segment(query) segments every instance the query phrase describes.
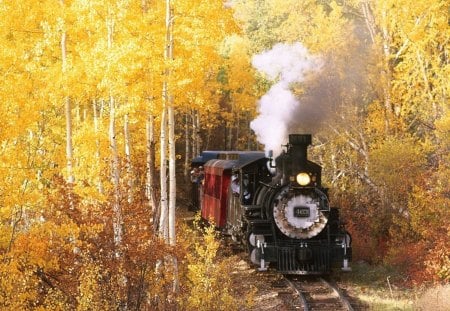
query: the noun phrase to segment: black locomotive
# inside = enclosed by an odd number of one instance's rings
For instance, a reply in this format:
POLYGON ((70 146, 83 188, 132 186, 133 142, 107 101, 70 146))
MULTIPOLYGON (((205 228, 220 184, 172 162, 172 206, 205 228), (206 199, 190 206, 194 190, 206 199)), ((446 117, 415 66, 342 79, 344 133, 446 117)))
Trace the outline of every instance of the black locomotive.
POLYGON ((321 166, 307 159, 307 148, 311 143, 311 135, 291 134, 283 152, 276 159, 257 151, 206 151, 192 162, 193 167, 202 167, 202 182, 193 183, 194 190, 198 195, 197 203, 205 220, 212 221, 221 229, 238 241, 242 241, 247 248, 252 262, 259 266, 259 270, 265 270, 269 265, 284 274, 325 274, 331 271, 332 266, 341 265, 343 270, 350 270, 348 263, 351 259, 351 238, 340 221, 338 209, 330 207, 327 191, 321 184, 321 166))

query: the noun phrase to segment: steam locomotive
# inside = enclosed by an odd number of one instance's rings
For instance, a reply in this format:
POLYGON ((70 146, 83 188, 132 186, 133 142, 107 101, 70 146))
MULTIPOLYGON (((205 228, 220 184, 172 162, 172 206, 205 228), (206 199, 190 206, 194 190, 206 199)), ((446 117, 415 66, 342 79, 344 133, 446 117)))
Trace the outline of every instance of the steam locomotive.
POLYGON ((267 157, 264 152, 252 151, 205 151, 191 162, 194 168, 203 170, 201 179, 194 183, 195 203, 200 208, 202 218, 213 223, 220 229, 231 236, 234 240, 242 242, 248 251, 251 262, 258 266, 261 271, 265 270, 270 266, 284 274, 328 274, 335 265, 342 265, 342 270, 350 270, 349 264, 352 254, 350 235, 345 229, 339 217, 339 210, 330 206, 327 191, 321 184, 321 166, 307 159, 307 148, 311 143, 311 135, 290 134, 288 143, 282 153, 274 159, 270 153, 267 157))

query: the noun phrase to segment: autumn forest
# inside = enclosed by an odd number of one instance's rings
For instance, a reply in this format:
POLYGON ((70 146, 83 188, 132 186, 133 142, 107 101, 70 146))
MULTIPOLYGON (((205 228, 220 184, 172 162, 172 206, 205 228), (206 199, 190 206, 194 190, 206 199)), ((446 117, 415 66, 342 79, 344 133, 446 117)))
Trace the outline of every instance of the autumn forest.
POLYGON ((22 1, 0 0, 0 101, 0 310, 191 310, 238 309, 226 277, 230 262, 215 262, 214 256, 220 246, 212 229, 206 229, 200 237, 176 215, 187 206, 190 160, 204 150, 262 150, 281 146, 286 133, 313 133, 312 158, 323 167, 323 181, 330 190, 333 205, 339 207, 353 238, 354 260, 398 267, 409 284, 450 281, 450 108, 450 19, 447 1, 365 0, 208 0, 60 0, 22 1), (292 74, 277 70, 274 60, 286 60, 293 55, 292 74), (271 93, 279 84, 292 103, 271 93), (299 52, 286 56, 286 50, 299 52))

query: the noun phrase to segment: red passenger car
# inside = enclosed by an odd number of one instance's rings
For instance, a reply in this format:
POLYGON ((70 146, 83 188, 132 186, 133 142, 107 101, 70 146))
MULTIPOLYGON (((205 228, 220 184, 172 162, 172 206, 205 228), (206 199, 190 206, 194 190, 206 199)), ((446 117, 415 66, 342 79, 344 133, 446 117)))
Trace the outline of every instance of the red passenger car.
POLYGON ((226 212, 228 192, 231 180, 231 172, 234 161, 233 162, 222 160, 210 160, 205 167, 205 183, 203 186, 203 194, 201 212, 202 218, 214 222, 217 227, 222 228, 226 226, 226 212))
POLYGON ((227 224, 227 203, 231 196, 230 191, 230 184, 232 181, 232 174, 235 174, 237 169, 247 163, 251 163, 255 161, 265 159, 264 153, 257 151, 204 151, 202 155, 194 160, 193 164, 197 166, 204 165, 204 181, 199 192, 201 197, 200 202, 201 214, 202 218, 214 223, 219 228, 226 228, 227 224))

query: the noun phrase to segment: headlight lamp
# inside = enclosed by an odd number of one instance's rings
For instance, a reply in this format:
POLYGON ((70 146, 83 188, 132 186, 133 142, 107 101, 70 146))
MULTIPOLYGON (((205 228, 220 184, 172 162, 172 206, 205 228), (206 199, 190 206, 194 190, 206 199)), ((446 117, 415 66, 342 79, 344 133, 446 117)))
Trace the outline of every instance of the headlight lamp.
POLYGON ((303 172, 301 173, 299 173, 296 177, 297 183, 302 186, 306 186, 307 185, 311 182, 311 178, 310 177, 307 173, 303 172))

